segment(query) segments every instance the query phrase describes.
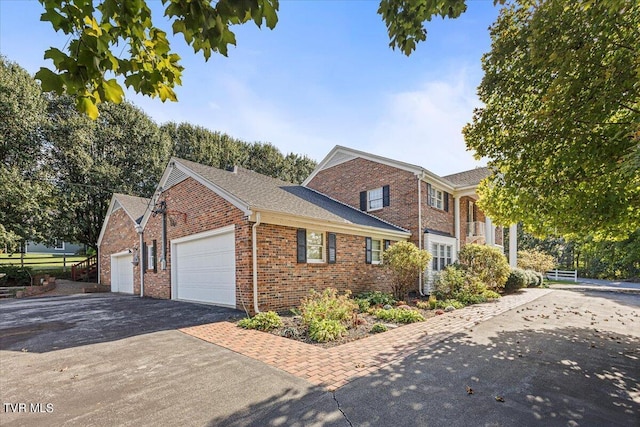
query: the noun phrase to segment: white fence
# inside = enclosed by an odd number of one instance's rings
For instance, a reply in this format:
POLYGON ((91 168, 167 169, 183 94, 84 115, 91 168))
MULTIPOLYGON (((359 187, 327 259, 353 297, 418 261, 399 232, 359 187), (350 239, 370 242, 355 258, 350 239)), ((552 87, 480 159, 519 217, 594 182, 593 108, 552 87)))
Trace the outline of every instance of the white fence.
POLYGON ((546 273, 548 279, 553 280, 571 280, 577 283, 577 270, 562 270, 554 269, 556 270, 551 270, 546 273))

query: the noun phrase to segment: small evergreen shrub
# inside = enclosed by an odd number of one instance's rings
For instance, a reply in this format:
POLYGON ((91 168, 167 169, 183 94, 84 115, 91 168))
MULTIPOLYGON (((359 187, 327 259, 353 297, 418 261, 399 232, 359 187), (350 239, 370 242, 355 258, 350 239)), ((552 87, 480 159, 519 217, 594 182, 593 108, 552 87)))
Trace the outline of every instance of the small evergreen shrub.
POLYGON ((385 332, 389 329, 388 328, 386 325, 379 323, 375 323, 372 327, 370 331, 372 333, 378 333, 385 332))
POLYGON ((418 322, 426 320, 420 313, 414 310, 406 309, 392 308, 387 310, 383 309, 376 310, 373 315, 378 319, 400 323, 413 323, 418 322))
POLYGON ((309 325, 309 337, 314 341, 323 343, 324 342, 333 341, 341 337, 347 330, 346 326, 338 320, 330 319, 313 320, 309 325))
POLYGON ((276 328, 282 326, 282 321, 278 314, 272 311, 262 312, 257 314, 251 318, 247 318, 243 319, 238 322, 238 326, 247 329, 254 329, 262 331, 269 331, 276 328))
POLYGON ((529 282, 529 278, 525 270, 518 268, 513 268, 511 270, 504 289, 507 292, 511 292, 519 289, 528 286, 529 282))
POLYGON ((368 301, 372 305, 395 305, 396 301, 391 293, 389 293, 378 291, 366 291, 368 292, 363 292, 357 295, 356 299, 363 299, 368 301))

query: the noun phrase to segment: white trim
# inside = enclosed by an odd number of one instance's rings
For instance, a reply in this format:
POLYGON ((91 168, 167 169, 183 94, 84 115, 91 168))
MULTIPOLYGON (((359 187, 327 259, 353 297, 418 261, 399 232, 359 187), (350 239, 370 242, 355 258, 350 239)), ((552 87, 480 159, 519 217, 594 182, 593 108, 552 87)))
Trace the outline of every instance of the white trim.
MULTIPOLYGON (((440 244, 448 246, 452 246, 452 254, 451 262, 457 262, 456 239, 455 237, 444 236, 431 233, 424 233, 424 248, 431 254, 432 243, 440 244)), ((432 268, 432 264, 433 260, 431 260, 428 265, 425 271, 426 282, 424 288, 424 293, 429 293, 433 289, 432 286, 435 273, 432 268)))
MULTIPOLYGON (((306 254, 306 263, 311 264, 326 264, 326 254, 327 242, 326 231, 322 230, 312 229, 306 229, 305 236, 306 242, 305 240, 306 254), (309 237, 310 233, 319 234, 322 238, 322 242, 320 246, 320 251, 321 259, 309 258, 309 237)), ((318 246, 317 244, 312 246, 318 246)))
POLYGON ((235 230, 235 224, 207 231, 186 236, 180 238, 172 239, 170 244, 173 246, 176 244, 187 242, 193 240, 197 240, 213 236, 220 234, 224 234, 235 230))
MULTIPOLYGON (((401 231, 385 230, 377 227, 361 226, 346 222, 342 223, 327 221, 323 221, 315 219, 265 210, 261 210, 261 222, 274 225, 278 225, 293 228, 302 228, 321 231, 369 237, 375 236, 377 238, 391 240, 407 240, 412 234, 407 231, 401 231)), ((255 215, 250 215, 249 221, 255 222, 255 215)))
MULTIPOLYGON (((419 175, 422 174, 427 176, 431 181, 435 181, 443 187, 453 190, 454 186, 443 178, 430 171, 419 166, 399 161, 373 154, 338 145, 336 145, 322 161, 318 165, 310 175, 303 181, 302 185, 306 187, 313 178, 329 164, 333 157, 339 154, 346 155, 350 155, 374 162, 382 164, 419 175)), ((336 166, 331 164, 331 167, 336 166)))

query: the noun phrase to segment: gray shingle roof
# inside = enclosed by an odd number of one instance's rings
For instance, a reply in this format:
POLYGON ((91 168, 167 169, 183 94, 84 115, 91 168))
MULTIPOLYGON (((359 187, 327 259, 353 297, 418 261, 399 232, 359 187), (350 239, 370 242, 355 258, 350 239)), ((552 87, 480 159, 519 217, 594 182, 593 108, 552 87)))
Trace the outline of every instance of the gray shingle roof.
POLYGON ((238 167, 235 172, 223 170, 174 157, 174 161, 183 165, 204 179, 242 201, 251 210, 262 210, 294 215, 305 218, 349 225, 354 225, 374 227, 389 231, 406 232, 406 230, 390 224, 364 212, 355 209, 305 187, 266 176, 243 168, 238 167))
POLYGON ((114 193, 114 196, 118 202, 128 214, 136 223, 140 223, 140 221, 145 213, 150 203, 150 199, 144 198, 118 193, 114 193))
POLYGON ((480 167, 474 169, 457 173, 450 175, 442 177, 457 186, 461 186, 476 185, 480 183, 480 181, 487 177, 491 174, 490 170, 486 167, 480 167))

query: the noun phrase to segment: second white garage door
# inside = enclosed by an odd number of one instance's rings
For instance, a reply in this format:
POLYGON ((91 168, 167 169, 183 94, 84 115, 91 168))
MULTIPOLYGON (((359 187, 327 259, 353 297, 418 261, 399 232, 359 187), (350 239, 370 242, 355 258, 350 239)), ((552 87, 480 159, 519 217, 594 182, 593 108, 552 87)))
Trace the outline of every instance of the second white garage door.
POLYGON ((132 264, 133 256, 127 252, 111 255, 111 291, 114 292, 133 294, 133 266, 132 264))
POLYGON ((236 307, 235 240, 235 227, 231 226, 216 230, 186 237, 172 241, 172 298, 176 299, 236 307))

